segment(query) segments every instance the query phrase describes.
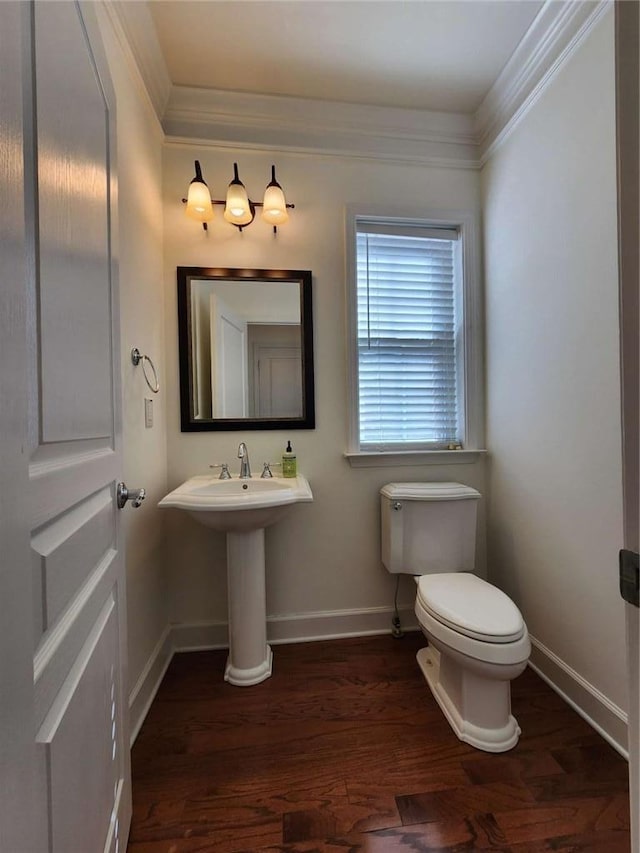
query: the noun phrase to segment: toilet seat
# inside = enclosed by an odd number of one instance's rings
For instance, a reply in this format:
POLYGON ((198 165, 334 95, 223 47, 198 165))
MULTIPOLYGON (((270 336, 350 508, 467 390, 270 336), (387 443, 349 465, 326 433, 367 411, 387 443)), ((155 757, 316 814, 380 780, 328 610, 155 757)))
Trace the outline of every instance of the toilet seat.
POLYGON ((511 599, 500 590, 475 575, 464 572, 424 575, 418 580, 417 602, 438 622, 467 637, 486 643, 511 643, 520 639, 526 629, 521 613, 511 599))
POLYGON ((504 593, 477 577, 466 573, 420 576, 415 604, 415 613, 421 627, 427 636, 462 654, 479 661, 507 666, 526 661, 530 654, 530 643, 528 633, 519 610, 504 593), (496 634, 489 633, 492 628, 490 621, 494 612, 499 617, 496 622, 496 634))
POLYGON ((427 637, 470 658, 487 663, 509 666, 527 661, 530 655, 531 647, 526 629, 520 639, 510 643, 488 643, 468 637, 452 629, 436 619, 421 605, 420 601, 416 598, 415 607, 415 612, 419 625, 427 637))

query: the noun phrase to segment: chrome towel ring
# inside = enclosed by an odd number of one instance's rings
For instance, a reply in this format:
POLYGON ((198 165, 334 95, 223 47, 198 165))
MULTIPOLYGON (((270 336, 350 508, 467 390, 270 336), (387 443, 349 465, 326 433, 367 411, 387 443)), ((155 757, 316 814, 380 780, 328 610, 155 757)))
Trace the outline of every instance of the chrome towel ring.
POLYGON ((134 347, 131 351, 131 357, 132 363, 136 366, 141 363, 145 380, 148 386, 153 393, 159 393, 160 387, 157 372, 151 358, 145 354, 141 354, 138 348, 134 347), (148 364, 153 374, 153 385, 150 380, 146 366, 148 364))

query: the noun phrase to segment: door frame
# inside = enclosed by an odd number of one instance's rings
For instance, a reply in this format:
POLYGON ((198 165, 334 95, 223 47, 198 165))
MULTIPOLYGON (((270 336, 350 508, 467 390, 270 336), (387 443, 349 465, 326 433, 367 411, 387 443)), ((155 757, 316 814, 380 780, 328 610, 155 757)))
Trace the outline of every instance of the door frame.
POLYGON ((0 799, 0 850, 35 850, 37 841, 35 774, 31 770, 35 765, 35 714, 25 716, 24 709, 33 705, 33 639, 30 619, 24 617, 32 610, 29 540, 28 476, 25 454, 27 398, 27 355, 25 283, 28 279, 24 206, 23 87, 24 76, 22 34, 24 9, 17 3, 0 3, 0 78, 3 82, 0 98, 0 256, 0 397, 0 539, 2 550, 0 577, 0 601, 12 603, 3 615, 0 648, 0 671, 2 675, 2 700, 0 704, 0 764, 4 791, 0 799))
MULTIPOLYGON (((639 548, 640 512, 639 502, 640 480, 639 381, 640 312, 639 305, 640 262, 639 247, 640 209, 640 9, 638 3, 615 1, 616 134, 618 197, 618 237, 621 390, 624 524, 624 548, 637 552, 639 548)), ((640 853, 640 643, 638 608, 625 603, 627 666, 629 691, 628 736, 632 853, 640 853)))

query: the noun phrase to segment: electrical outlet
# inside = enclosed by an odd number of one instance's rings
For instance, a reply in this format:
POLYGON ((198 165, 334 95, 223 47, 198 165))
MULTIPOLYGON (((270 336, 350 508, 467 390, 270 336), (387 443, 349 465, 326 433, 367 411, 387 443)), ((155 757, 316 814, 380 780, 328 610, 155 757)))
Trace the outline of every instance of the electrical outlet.
POLYGON ((146 397, 144 401, 145 407, 145 427, 149 428, 153 427, 153 400, 146 397))

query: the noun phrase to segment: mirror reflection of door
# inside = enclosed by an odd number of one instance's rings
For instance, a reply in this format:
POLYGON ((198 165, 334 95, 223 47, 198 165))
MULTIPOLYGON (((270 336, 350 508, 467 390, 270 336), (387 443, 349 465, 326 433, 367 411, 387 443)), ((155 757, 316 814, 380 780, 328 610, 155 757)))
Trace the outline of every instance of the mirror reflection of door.
POLYGON ((211 374, 210 333, 210 323, 208 294, 204 294, 199 288, 192 288, 190 296, 190 306, 192 322, 191 328, 192 336, 191 361, 191 370, 193 378, 193 411, 195 419, 207 419, 212 417, 211 374))
POLYGON ((301 361, 300 324, 253 324, 248 326, 248 337, 251 366, 249 373, 251 407, 249 416, 259 418, 301 417, 303 413, 301 361))
POLYGON ((247 337, 247 321, 238 314, 220 297, 214 293, 210 295, 211 371, 211 393, 213 418, 238 418, 247 416, 248 410, 247 337))

